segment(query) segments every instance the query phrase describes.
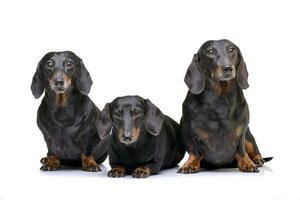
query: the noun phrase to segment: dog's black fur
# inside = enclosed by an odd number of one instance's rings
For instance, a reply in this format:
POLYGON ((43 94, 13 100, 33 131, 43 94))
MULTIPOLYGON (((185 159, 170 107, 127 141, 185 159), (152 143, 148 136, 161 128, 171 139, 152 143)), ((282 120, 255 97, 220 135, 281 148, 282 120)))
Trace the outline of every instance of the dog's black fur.
POLYGON ((148 100, 146 100, 138 96, 127 96, 117 98, 113 101, 105 106, 101 113, 99 127, 101 135, 99 136, 104 137, 111 132, 111 135, 109 149, 109 161, 112 168, 107 175, 110 177, 121 177, 131 173, 134 178, 145 178, 152 174, 157 174, 161 169, 173 167, 177 165, 183 157, 185 152, 180 134, 179 125, 169 117, 165 115, 153 104, 148 100))
POLYGON ((186 149, 190 155, 188 161, 180 168, 178 172, 183 173, 194 173, 200 171, 200 162, 202 167, 214 168, 237 165, 241 171, 248 172, 258 172, 258 167, 263 165, 265 160, 262 158, 253 136, 251 134, 248 126, 249 120, 249 112, 247 103, 244 97, 242 89, 248 88, 248 74, 246 66, 239 48, 234 44, 227 40, 220 40, 216 41, 208 41, 202 45, 197 54, 195 54, 192 62, 187 71, 185 78, 189 91, 183 104, 183 114, 180 125, 183 136, 186 149))
POLYGON ((31 87, 32 93, 35 98, 39 98, 45 90, 45 95, 38 110, 37 121, 38 126, 42 132, 48 149, 47 157, 41 159, 42 166, 41 170, 47 171, 56 170, 63 164, 70 165, 81 165, 83 170, 90 171, 99 171, 100 169, 98 165, 104 161, 108 153, 108 149, 109 137, 100 139, 97 128, 96 121, 100 114, 99 110, 90 99, 87 95, 92 84, 92 80, 81 59, 72 52, 68 51, 62 52, 51 52, 46 54, 41 60, 33 77, 31 87))

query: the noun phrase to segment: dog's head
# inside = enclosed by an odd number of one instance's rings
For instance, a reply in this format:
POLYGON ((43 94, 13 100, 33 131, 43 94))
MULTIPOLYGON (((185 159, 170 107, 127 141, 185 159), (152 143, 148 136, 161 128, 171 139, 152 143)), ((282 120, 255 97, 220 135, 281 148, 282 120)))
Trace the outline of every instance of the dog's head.
POLYGON ((192 62, 189 67, 186 73, 185 78, 185 82, 193 94, 200 94, 204 90, 206 79, 213 79, 219 81, 228 81, 232 79, 236 79, 238 84, 240 88, 245 89, 249 87, 247 79, 248 79, 248 74, 245 63, 242 56, 241 52, 237 46, 233 43, 228 40, 212 40, 204 43, 201 47, 197 54, 194 55, 192 62))
POLYGON ((85 95, 89 93, 92 84, 92 80, 81 59, 76 55, 72 52, 68 51, 63 52, 50 52, 45 55, 38 64, 37 68, 32 80, 31 89, 33 94, 35 98, 39 98, 42 94, 45 89, 55 92, 57 94, 64 93, 72 88, 78 88, 79 92, 85 95))
POLYGON ((160 133, 164 119, 164 115, 150 100, 146 99, 146 100, 138 96, 125 96, 123 97, 119 97, 110 103, 105 106, 100 115, 99 120, 97 123, 97 126, 100 137, 102 138, 109 134, 112 128, 114 129, 113 133, 115 133, 119 141, 124 144, 128 145, 133 143, 137 141, 140 137, 144 129, 151 135, 156 136, 160 133))

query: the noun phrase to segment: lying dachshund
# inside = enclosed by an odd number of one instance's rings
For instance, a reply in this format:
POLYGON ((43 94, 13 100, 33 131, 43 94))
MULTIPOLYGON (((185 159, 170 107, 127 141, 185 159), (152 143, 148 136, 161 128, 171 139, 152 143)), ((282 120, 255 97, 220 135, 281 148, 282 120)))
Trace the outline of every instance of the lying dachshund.
POLYGON ((194 56, 192 62, 187 71, 185 78, 189 91, 183 104, 183 114, 180 125, 184 140, 184 143, 189 154, 187 162, 179 169, 178 173, 195 173, 199 171, 200 167, 215 168, 231 166, 235 163, 242 172, 258 172, 258 167, 262 166, 264 162, 273 158, 263 159, 259 151, 254 138, 250 132, 248 125, 249 121, 249 112, 247 103, 244 97, 242 89, 248 88, 248 73, 241 53, 238 47, 228 40, 219 40, 217 41, 207 41, 194 56))
POLYGON ((157 174, 161 169, 173 167, 177 165, 183 157, 185 152, 180 133, 179 125, 169 117, 165 115, 153 104, 148 100, 146 100, 138 96, 127 96, 117 98, 113 101, 105 106, 101 113, 99 126, 100 132, 100 136, 104 137, 111 132, 111 135, 109 149, 109 161, 112 168, 108 173, 108 177, 122 177, 129 173, 136 178, 145 178, 152 174, 157 174))
POLYGON ((64 52, 51 52, 46 54, 39 63, 36 71, 33 77, 31 88, 33 94, 35 98, 39 98, 45 89, 45 95, 38 110, 37 123, 44 136, 45 141, 48 149, 47 157, 41 159, 42 166, 41 170, 46 171, 50 171, 59 169, 61 165, 81 165, 82 169, 88 171, 99 171, 100 169, 98 165, 106 159, 108 152, 109 137, 99 139, 98 130, 96 124, 96 120, 100 114, 99 110, 90 99, 87 95, 92 84, 92 80, 81 59, 73 53, 69 51, 64 52))

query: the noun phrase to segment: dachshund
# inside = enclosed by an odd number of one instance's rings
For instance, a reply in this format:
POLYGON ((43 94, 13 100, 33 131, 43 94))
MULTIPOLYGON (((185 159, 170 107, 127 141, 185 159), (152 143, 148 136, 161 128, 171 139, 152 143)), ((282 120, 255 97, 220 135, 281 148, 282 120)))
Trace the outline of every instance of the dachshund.
POLYGON ((153 174, 157 174, 162 169, 174 167, 179 163, 185 154, 185 150, 180 133, 179 125, 172 119, 161 112, 150 100, 142 98, 138 96, 126 96, 117 98, 105 106, 100 115, 100 121, 99 126, 100 132, 100 137, 105 137, 111 132, 109 147, 109 162, 112 169, 108 173, 108 177, 121 177, 132 174, 133 178, 145 178, 153 174))
POLYGON ((248 89, 248 72, 240 50, 237 46, 228 40, 212 40, 204 43, 199 50, 194 56, 185 76, 185 82, 189 89, 182 106, 182 117, 180 122, 180 126, 185 147, 189 154, 187 162, 178 170, 178 173, 195 173, 200 171, 200 166, 206 168, 217 168, 233 166, 238 166, 239 170, 243 172, 259 172, 258 167, 260 167, 266 162, 273 158, 262 158, 254 138, 248 126, 249 120, 249 111, 248 106, 243 94, 243 89, 248 89))
POLYGON ((98 165, 104 161, 108 154, 109 137, 100 138, 98 132, 98 125, 96 124, 101 112, 91 100, 88 96, 92 83, 92 80, 89 73, 85 67, 83 61, 76 55, 73 52, 67 51, 61 52, 50 52, 45 55, 38 64, 37 68, 32 80, 31 89, 32 93, 35 98, 39 98, 45 90, 45 94, 39 107, 37 115, 37 124, 43 135, 48 148, 47 156, 41 159, 42 166, 40 170, 47 171, 58 170, 63 165, 68 165, 81 166, 83 170, 92 172, 101 171, 98 165))

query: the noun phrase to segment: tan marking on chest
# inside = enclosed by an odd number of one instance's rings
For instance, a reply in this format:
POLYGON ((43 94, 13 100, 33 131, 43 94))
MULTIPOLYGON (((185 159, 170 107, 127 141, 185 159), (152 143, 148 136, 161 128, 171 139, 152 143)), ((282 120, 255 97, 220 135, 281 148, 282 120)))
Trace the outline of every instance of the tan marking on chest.
POLYGON ((234 87, 234 81, 236 80, 232 79, 228 81, 221 81, 223 82, 217 81, 213 81, 212 85, 212 89, 215 95, 218 96, 222 95, 226 96, 234 87))
POLYGON ((68 103, 68 96, 64 93, 58 93, 60 94, 56 94, 56 103, 57 105, 65 107, 68 103))

